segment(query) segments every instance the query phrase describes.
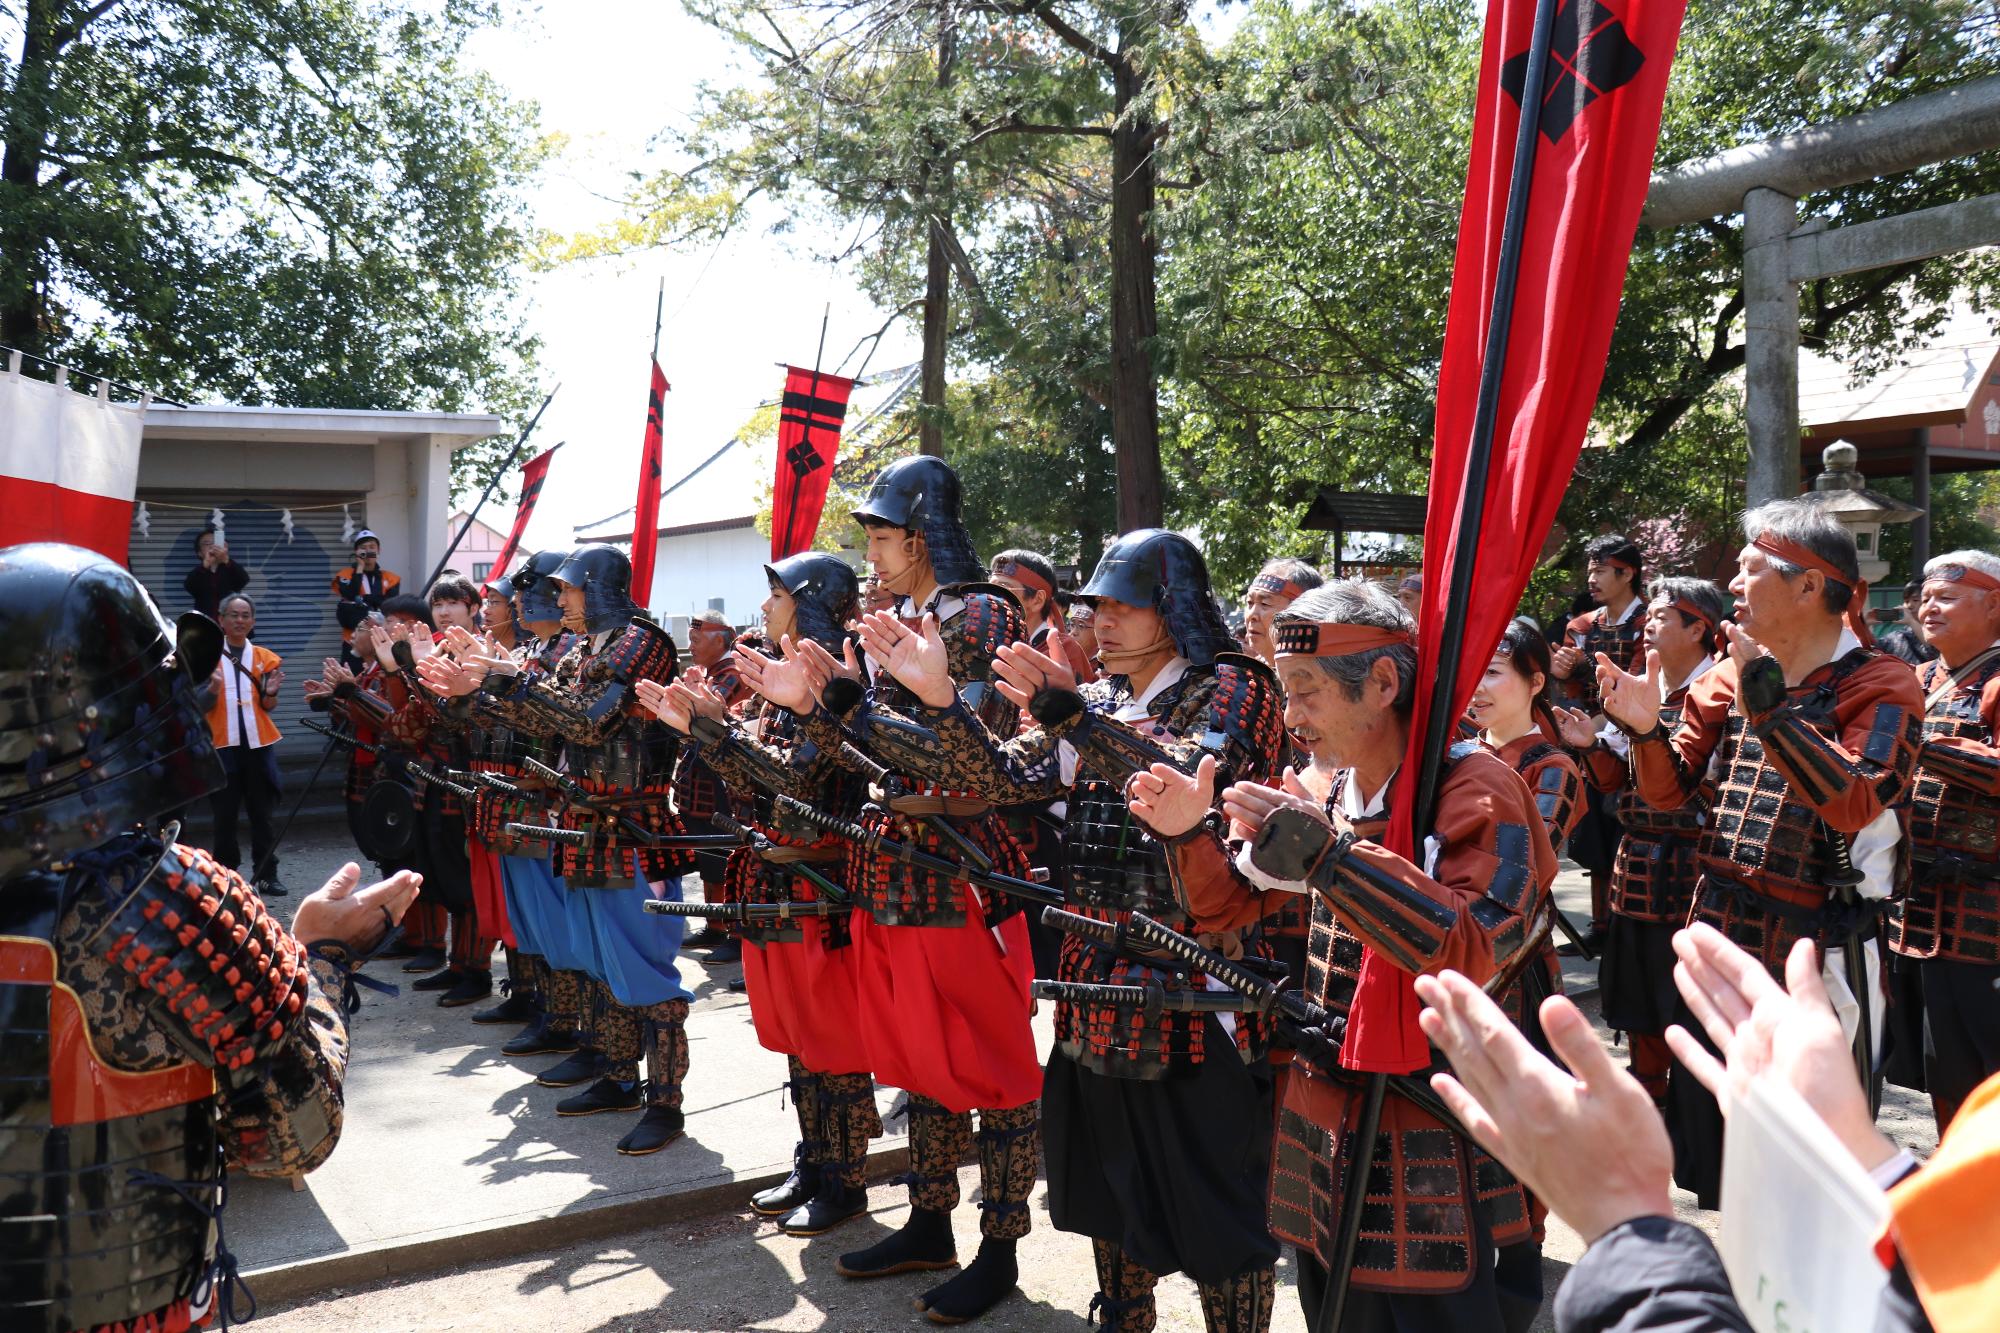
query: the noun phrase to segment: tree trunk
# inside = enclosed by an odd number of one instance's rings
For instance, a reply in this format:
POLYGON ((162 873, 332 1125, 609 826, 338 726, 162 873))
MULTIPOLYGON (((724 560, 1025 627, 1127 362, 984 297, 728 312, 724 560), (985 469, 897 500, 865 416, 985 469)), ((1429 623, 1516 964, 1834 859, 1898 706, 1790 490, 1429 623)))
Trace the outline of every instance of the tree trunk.
MULTIPOLYGON (((931 212, 927 222, 926 287, 923 310, 923 338, 920 374, 919 453, 934 456, 943 456, 942 428, 945 412, 951 267, 944 241, 953 177, 953 162, 940 148, 939 159, 924 170, 926 203, 931 212)), ((950 86, 955 60, 955 20, 948 0, 940 6, 939 21, 937 82, 940 89, 950 86)))
MULTIPOLYGON (((1155 300, 1155 239, 1149 229, 1157 176, 1153 158, 1155 123, 1146 106, 1146 78, 1127 56, 1113 67, 1117 123, 1111 137, 1112 200, 1110 228, 1111 288, 1112 430, 1117 462, 1119 530, 1162 525, 1164 512, 1156 381, 1151 360, 1151 345, 1157 331, 1155 300)), ((1130 52, 1137 45, 1130 31, 1122 33, 1122 49, 1130 52)))
POLYGON ((52 94, 56 0, 28 0, 23 17, 23 37, 17 75, 0 112, 0 136, 4 136, 4 150, 0 152, 0 215, 7 219, 0 227, 0 341, 33 355, 46 350, 41 306, 47 277, 47 242, 37 195, 49 132, 48 119, 52 94))

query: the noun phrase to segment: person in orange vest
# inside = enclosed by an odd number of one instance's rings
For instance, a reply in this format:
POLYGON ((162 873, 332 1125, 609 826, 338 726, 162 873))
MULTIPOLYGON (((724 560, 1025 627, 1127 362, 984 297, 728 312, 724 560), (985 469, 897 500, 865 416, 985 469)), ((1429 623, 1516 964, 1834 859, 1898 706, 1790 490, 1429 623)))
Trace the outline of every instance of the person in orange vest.
POLYGON ((353 632, 371 611, 380 611, 383 603, 399 593, 400 577, 380 564, 380 539, 374 532, 364 529, 356 534, 351 549, 352 563, 338 571, 331 580, 331 589, 341 604, 337 609, 347 666, 359 668, 363 663, 359 657, 352 657, 353 632))
POLYGON ((249 642, 256 616, 253 599, 237 592, 221 600, 219 620, 226 642, 213 679, 214 695, 208 714, 211 739, 224 764, 226 783, 210 797, 214 821, 212 854, 219 865, 235 870, 241 858, 237 826, 239 810, 247 813, 250 825, 253 887, 264 897, 284 896, 286 891, 278 879, 271 817, 281 791, 274 747, 281 735, 269 712, 278 699, 284 677, 279 654, 249 642))

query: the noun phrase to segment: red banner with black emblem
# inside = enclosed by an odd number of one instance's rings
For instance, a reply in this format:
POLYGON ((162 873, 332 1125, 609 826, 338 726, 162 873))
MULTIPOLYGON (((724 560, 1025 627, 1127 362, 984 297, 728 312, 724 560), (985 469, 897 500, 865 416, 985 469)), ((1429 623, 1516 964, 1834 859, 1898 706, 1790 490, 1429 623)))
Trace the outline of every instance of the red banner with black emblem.
POLYGON ((663 419, 664 397, 670 386, 656 358, 652 361, 647 417, 635 506, 631 556, 631 598, 638 607, 648 607, 658 536, 658 515, 663 486, 663 419))
POLYGON ((487 586, 503 576, 511 560, 516 554, 541 492, 552 457, 562 445, 558 444, 530 461, 522 469, 521 493, 514 522, 504 545, 489 570, 487 586))
POLYGON ((771 557, 775 561, 811 548, 825 502, 849 398, 856 381, 820 371, 789 366, 781 404, 773 501, 771 557))
MULTIPOLYGON (((1577 460, 1597 398, 1637 223, 1647 192, 1668 78, 1686 0, 1556 0, 1548 41, 1549 59, 1535 106, 1532 171, 1521 177, 1528 192, 1518 234, 1518 270, 1508 283, 1503 244, 1538 8, 1536 0, 1491 0, 1440 379, 1426 530, 1415 719, 1402 772, 1419 773, 1440 663, 1448 652, 1459 661, 1448 717, 1460 716, 1527 584, 1577 460), (1481 474, 1471 464, 1483 373, 1498 372, 1490 458, 1481 474), (1497 295, 1508 312, 1503 361, 1486 368, 1497 295), (1469 604, 1449 606, 1453 570, 1472 559, 1469 604), (1478 539, 1461 550, 1461 520, 1471 486, 1478 539)), ((1370 952, 1347 1031, 1342 1063, 1373 1072, 1412 1072, 1429 1062, 1411 978, 1370 952)), ((1388 838, 1393 849, 1415 860, 1417 782, 1398 782, 1388 838)))

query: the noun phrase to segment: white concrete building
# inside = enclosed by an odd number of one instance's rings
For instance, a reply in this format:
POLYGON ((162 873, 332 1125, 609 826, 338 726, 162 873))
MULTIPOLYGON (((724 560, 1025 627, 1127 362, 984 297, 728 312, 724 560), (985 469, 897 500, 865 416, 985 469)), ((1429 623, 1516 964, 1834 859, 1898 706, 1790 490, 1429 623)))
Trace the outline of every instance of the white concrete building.
MULTIPOLYGON (((129 564, 170 617, 192 606, 182 582, 195 564, 194 541, 219 508, 233 559, 251 573, 247 590, 258 606, 257 641, 284 656, 294 688, 339 646, 330 579, 349 562, 352 532, 367 528, 380 535, 383 565, 401 576, 406 591, 415 593, 450 541, 450 461, 452 452, 500 432, 502 421, 493 415, 223 406, 174 407, 150 404, 143 429, 129 564)), ((312 733, 287 729, 285 747, 320 745, 312 733)))

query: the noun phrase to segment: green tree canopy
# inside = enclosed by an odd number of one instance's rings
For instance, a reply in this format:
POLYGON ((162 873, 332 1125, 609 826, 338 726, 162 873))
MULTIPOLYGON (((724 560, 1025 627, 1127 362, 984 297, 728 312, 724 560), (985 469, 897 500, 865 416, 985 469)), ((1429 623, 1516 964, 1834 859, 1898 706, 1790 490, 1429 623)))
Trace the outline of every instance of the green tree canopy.
MULTIPOLYGON (((287 405, 516 412, 532 403, 527 377, 534 350, 514 301, 531 235, 524 189, 541 156, 532 106, 510 101, 462 59, 465 37, 499 16, 495 0, 0 0, 0 342, 176 397, 287 405)), ((457 455, 463 483, 498 466, 505 440, 457 455)))

